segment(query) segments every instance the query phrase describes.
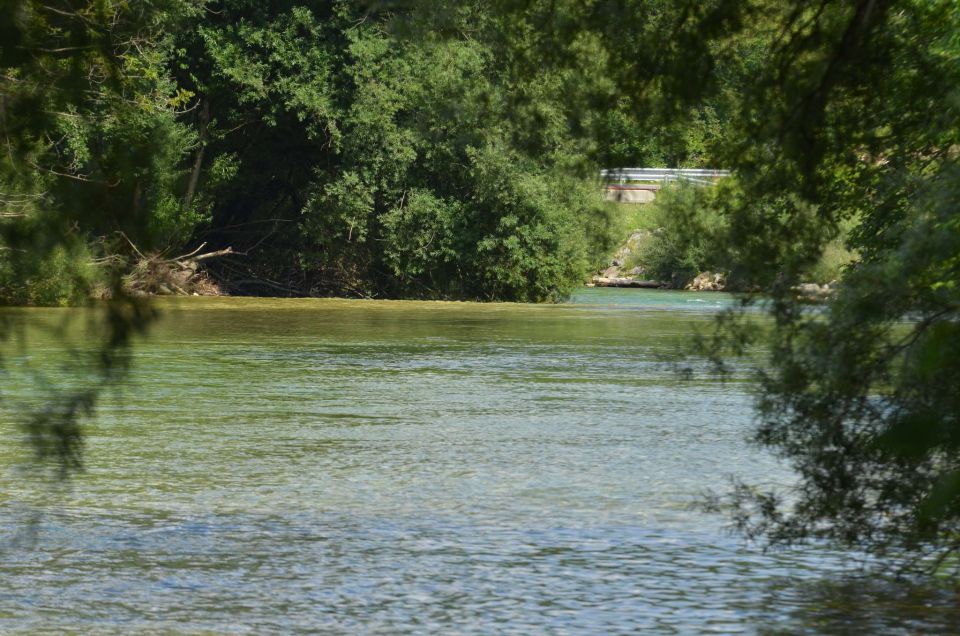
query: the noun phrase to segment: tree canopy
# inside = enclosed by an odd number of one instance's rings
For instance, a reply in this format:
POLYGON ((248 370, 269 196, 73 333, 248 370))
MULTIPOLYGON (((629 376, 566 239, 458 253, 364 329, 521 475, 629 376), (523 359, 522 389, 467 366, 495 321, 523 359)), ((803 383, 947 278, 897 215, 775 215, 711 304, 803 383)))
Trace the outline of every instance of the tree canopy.
MULTIPOLYGON (((524 43, 499 48, 497 15, 480 3, 461 3, 437 15, 414 8, 341 1, 265 2, 226 0, 219 2, 147 3, 134 8, 106 3, 78 3, 75 12, 60 12, 40 3, 20 2, 10 5, 24 36, 59 40, 94 37, 105 63, 96 62, 80 48, 51 44, 19 58, 19 46, 9 47, 7 96, 16 110, 44 116, 33 122, 34 134, 12 122, 7 136, 58 162, 56 167, 27 159, 27 148, 16 148, 21 187, 45 192, 48 207, 68 205, 77 228, 75 244, 96 259, 152 250, 179 254, 203 242, 212 248, 231 247, 240 255, 212 266, 223 285, 235 293, 493 299, 532 301, 559 300, 577 285, 610 245, 612 222, 596 186, 596 167, 585 160, 591 140, 580 132, 581 112, 568 99, 603 79, 595 63, 525 75, 512 60, 524 43), (43 59, 57 57, 63 82, 76 82, 95 66, 102 77, 92 77, 97 97, 85 86, 68 108, 51 103, 38 111, 26 97, 26 84, 51 86, 43 59), (110 13, 120 19, 103 34, 93 20, 106 20, 110 13), (108 212, 98 197, 116 209, 108 212)), ((85 292, 33 284, 19 271, 1 277, 8 300, 54 304, 85 292)), ((39 256, 51 282, 71 268, 39 256)), ((57 91, 47 88, 33 100, 53 100, 57 91)), ((50 232, 50 241, 61 246, 63 233, 50 232)), ((4 191, 17 192, 11 180, 4 191)))

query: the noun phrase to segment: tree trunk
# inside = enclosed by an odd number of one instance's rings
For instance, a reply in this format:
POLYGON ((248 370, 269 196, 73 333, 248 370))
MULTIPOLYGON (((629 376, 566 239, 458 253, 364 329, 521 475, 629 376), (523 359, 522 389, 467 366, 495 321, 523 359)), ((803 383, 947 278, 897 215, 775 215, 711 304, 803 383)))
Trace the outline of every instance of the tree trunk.
POLYGON ((203 99, 199 119, 199 148, 195 158, 183 204, 185 211, 189 211, 197 189, 206 147, 208 140, 208 129, 210 117, 210 112, 209 101, 203 99))

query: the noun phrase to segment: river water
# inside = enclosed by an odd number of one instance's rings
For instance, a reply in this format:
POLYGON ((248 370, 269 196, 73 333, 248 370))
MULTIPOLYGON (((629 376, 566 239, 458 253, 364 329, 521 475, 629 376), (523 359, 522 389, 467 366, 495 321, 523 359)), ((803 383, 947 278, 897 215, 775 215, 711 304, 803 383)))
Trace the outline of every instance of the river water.
POLYGON ((456 634, 747 633, 957 633, 960 622, 954 601, 946 593, 860 576, 849 556, 816 547, 770 554, 725 531, 725 519, 698 511, 696 504, 707 489, 723 490, 730 476, 770 485, 790 483, 789 471, 746 441, 751 425, 750 382, 678 377, 670 359, 731 300, 723 295, 630 290, 583 290, 564 306, 323 300, 206 299, 161 303, 164 318, 135 350, 132 377, 122 390, 107 396, 87 429, 86 469, 67 483, 45 480, 24 459, 28 446, 15 441, 14 412, 36 397, 36 371, 62 382, 63 336, 36 328, 64 320, 65 310, 12 311, 13 320, 29 322, 28 347, 8 346, 0 507, 0 633, 431 633, 456 634))

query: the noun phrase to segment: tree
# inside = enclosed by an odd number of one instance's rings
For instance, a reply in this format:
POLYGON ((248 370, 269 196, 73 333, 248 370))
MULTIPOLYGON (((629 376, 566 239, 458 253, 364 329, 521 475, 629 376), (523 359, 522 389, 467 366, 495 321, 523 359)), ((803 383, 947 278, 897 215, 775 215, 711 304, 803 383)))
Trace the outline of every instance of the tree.
MULTIPOLYGON (((58 392, 43 408, 20 414, 25 432, 30 436, 41 459, 54 458, 65 471, 79 466, 82 439, 78 420, 92 409, 102 388, 124 372, 130 338, 148 325, 154 315, 148 305, 124 294, 118 258, 134 242, 146 250, 166 241, 194 222, 192 211, 181 206, 174 193, 181 151, 192 142, 192 133, 177 122, 175 113, 184 100, 162 72, 169 50, 164 31, 197 9, 192 2, 175 0, 146 3, 72 2, 56 6, 29 0, 6 0, 0 4, 0 142, 5 150, 0 158, 0 294, 6 303, 85 302, 97 282, 113 300, 101 306, 94 338, 101 345, 91 357, 82 356, 75 371, 84 381, 58 392)), ((6 322, 1 335, 9 336, 6 322)))
POLYGON ((497 49, 495 20, 483 3, 457 3, 421 12, 399 4, 332 2, 252 2, 231 0, 180 36, 179 83, 199 95, 204 107, 193 114, 205 148, 196 154, 196 200, 213 218, 196 236, 217 245, 233 245, 246 254, 243 263, 224 263, 219 273, 227 284, 244 293, 493 299, 545 301, 562 298, 584 275, 609 242, 610 220, 595 187, 592 168, 587 179, 566 170, 581 154, 567 101, 585 75, 562 71, 517 77, 509 61, 510 49, 497 49))
MULTIPOLYGON (((773 327, 764 337, 746 323, 741 308, 721 317, 718 336, 704 342, 703 352, 719 363, 759 342, 770 352, 758 381, 756 441, 794 466, 800 481, 790 493, 763 493, 741 484, 729 500, 739 529, 778 544, 825 538, 935 569, 949 563, 956 580, 960 539, 960 383, 960 214, 957 210, 960 170, 960 12, 954 2, 909 0, 664 2, 637 0, 596 0, 589 3, 503 0, 497 5, 514 27, 541 35, 530 57, 564 67, 576 51, 561 43, 590 36, 602 42, 619 98, 627 101, 636 130, 679 121, 690 108, 722 105, 724 129, 710 141, 706 156, 737 175, 697 201, 720 218, 674 207, 685 241, 710 248, 701 256, 713 268, 726 270, 735 286, 762 292, 773 327), (860 258, 847 268, 835 297, 822 307, 811 307, 796 290, 843 227, 853 227, 845 242, 860 258)), ((743 296, 744 307, 757 296, 743 296)))
POLYGON ((720 206, 730 223, 726 235, 717 237, 717 263, 726 265, 747 284, 760 286, 771 295, 772 332, 769 365, 761 375, 756 440, 791 463, 801 480, 787 499, 741 486, 734 496, 736 520, 746 533, 784 543, 824 537, 889 557, 900 556, 922 565, 939 564, 957 551, 960 520, 960 460, 957 383, 960 375, 958 316, 960 312, 960 215, 957 210, 958 178, 960 47, 956 38, 960 12, 949 2, 886 2, 867 0, 839 4, 799 3, 788 10, 758 6, 758 16, 776 26, 769 39, 770 60, 761 66, 737 120, 738 134, 721 155, 738 171, 739 185, 720 206), (809 310, 794 290, 845 220, 855 224, 849 243, 861 256, 845 273, 838 293, 822 312, 809 310))
MULTIPOLYGON (((606 38, 625 87, 658 83, 680 101, 704 99, 719 90, 717 71, 737 56, 743 61, 739 97, 724 137, 713 148, 713 158, 738 176, 714 192, 713 208, 725 219, 711 235, 712 263, 746 287, 764 291, 772 320, 768 363, 759 378, 757 442, 781 456, 796 469, 800 482, 785 496, 741 485, 732 496, 737 524, 750 535, 785 543, 824 538, 928 567, 950 567, 956 579, 960 529, 960 301, 960 151, 960 14, 954 2, 858 0, 846 2, 678 3, 667 13, 674 34, 702 33, 702 41, 634 65, 627 58, 635 42, 606 38), (855 227, 847 242, 860 256, 846 271, 837 295, 823 308, 810 308, 795 289, 845 222, 855 227), (669 73, 683 63, 691 69, 681 85, 678 73, 661 80, 650 73, 669 73)), ((733 316, 724 316, 724 338, 709 344, 736 355, 756 333, 733 316)), ((586 23, 599 30, 598 17, 615 9, 636 20, 632 2, 591 2, 586 23)), ((689 225, 691 237, 710 229, 689 225)))

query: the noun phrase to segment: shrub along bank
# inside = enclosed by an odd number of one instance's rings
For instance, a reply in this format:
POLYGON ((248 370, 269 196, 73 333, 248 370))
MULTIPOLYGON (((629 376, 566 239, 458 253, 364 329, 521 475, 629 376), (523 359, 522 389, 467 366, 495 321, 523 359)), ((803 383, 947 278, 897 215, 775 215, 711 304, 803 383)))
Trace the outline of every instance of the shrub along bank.
MULTIPOLYGON (((679 186, 662 189, 653 203, 640 205, 619 205, 615 212, 620 218, 621 235, 625 236, 593 280, 594 284, 625 286, 652 286, 700 291, 743 291, 749 288, 726 253, 721 255, 713 244, 713 238, 730 230, 719 202, 723 197, 736 196, 737 187, 734 179, 713 188, 684 187, 679 186)), ((842 226, 838 235, 826 245, 820 257, 804 271, 800 290, 807 295, 823 294, 840 280, 844 269, 857 260, 856 252, 846 245, 853 225, 852 221, 842 226)))

